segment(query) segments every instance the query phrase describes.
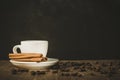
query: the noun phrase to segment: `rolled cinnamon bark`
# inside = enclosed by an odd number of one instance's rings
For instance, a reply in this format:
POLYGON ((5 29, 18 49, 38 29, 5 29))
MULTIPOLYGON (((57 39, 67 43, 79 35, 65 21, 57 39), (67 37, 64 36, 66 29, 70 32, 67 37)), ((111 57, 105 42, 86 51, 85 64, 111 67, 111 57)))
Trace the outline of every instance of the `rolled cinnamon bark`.
POLYGON ((11 59, 13 60, 23 62, 38 62, 47 61, 47 58, 45 57, 41 57, 43 58, 32 58, 20 59, 11 59))
POLYGON ((13 60, 23 62, 39 62, 43 59, 41 58, 28 58, 26 59, 11 59, 13 60))
POLYGON ((32 53, 21 53, 23 54, 19 53, 21 54, 9 54, 9 58, 12 59, 18 59, 31 58, 39 58, 44 56, 42 54, 32 53))

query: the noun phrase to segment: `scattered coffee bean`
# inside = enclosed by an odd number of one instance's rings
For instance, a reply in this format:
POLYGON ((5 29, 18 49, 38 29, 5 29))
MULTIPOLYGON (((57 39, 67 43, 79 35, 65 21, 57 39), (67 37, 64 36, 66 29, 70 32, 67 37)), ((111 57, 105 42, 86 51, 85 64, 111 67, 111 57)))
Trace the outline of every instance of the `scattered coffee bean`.
POLYGON ((52 70, 52 73, 58 73, 58 70, 52 70))
POLYGON ((66 65, 66 67, 71 67, 71 62, 67 62, 66 65))
POLYGON ((118 70, 119 74, 120 72, 120 67, 118 70))
POLYGON ((65 69, 66 69, 66 66, 60 66, 59 69, 62 69, 60 70, 65 69))
POLYGON ((17 70, 16 69, 12 69, 11 72, 13 74, 17 74, 17 70))
POLYGON ((75 66, 74 68, 75 70, 80 68, 78 67, 80 66, 75 66))
POLYGON ((64 76, 64 73, 61 73, 61 76, 64 76))
POLYGON ((20 68, 19 67, 18 72, 28 72, 30 70, 20 68))
POLYGON ((95 64, 99 64, 98 60, 97 62, 96 60, 95 64))
POLYGON ((86 63, 86 66, 92 66, 92 64, 90 63, 86 63))
POLYGON ((61 73, 62 76, 70 76, 70 73, 66 72, 61 73))
POLYGON ((82 77, 84 75, 82 73, 78 73, 77 75, 78 77, 82 77))
POLYGON ((61 69, 62 72, 69 72, 71 70, 69 69, 61 69))
POLYGON ((81 63, 81 64, 77 62, 72 62, 71 65, 74 66, 80 66, 85 64, 83 63, 81 63))
POLYGON ((58 65, 54 65, 56 66, 52 66, 51 69, 59 69, 61 67, 58 65))
POLYGON ((94 73, 90 73, 91 76, 96 76, 96 74, 94 73))
POLYGON ((97 66, 98 67, 94 68, 95 73, 96 72, 100 72, 101 68, 97 66))
POLYGON ((107 74, 108 72, 103 70, 99 72, 102 74, 107 74))
POLYGON ((45 74, 45 71, 37 71, 36 73, 39 75, 41 75, 45 74))
POLYGON ((85 72, 87 70, 84 68, 80 68, 79 71, 81 72, 85 72))
POLYGON ((102 63, 102 67, 107 67, 107 64, 106 63, 102 63))
POLYGON ((113 62, 110 62, 110 66, 114 65, 113 64, 113 62))
POLYGON ((56 65, 51 66, 51 69, 59 69, 60 66, 59 63, 54 64, 56 65))
POLYGON ((34 75, 32 76, 36 75, 36 72, 35 71, 31 71, 31 75, 34 75))
POLYGON ((106 74, 109 76, 107 77, 112 77, 114 75, 111 73, 106 74))
POLYGON ((119 67, 120 66, 120 62, 118 62, 119 67))
POLYGON ((78 73, 77 72, 73 72, 72 71, 71 76, 77 76, 78 73))

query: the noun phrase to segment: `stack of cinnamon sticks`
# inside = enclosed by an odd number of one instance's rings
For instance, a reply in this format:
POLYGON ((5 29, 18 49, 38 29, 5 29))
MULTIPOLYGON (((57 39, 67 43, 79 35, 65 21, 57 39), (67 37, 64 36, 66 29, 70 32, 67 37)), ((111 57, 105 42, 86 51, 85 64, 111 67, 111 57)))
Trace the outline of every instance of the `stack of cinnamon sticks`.
POLYGON ((43 57, 43 55, 42 54, 34 53, 18 53, 12 54, 14 53, 9 53, 9 58, 12 60, 24 62, 38 62, 47 61, 47 57, 43 57))

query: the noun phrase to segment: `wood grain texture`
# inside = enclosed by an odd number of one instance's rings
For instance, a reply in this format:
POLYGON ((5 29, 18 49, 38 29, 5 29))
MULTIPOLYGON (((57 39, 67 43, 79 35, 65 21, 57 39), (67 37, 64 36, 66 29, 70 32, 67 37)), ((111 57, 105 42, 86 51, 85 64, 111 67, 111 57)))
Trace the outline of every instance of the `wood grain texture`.
POLYGON ((23 69, 17 68, 12 65, 9 61, 0 61, 0 79, 3 80, 120 80, 120 60, 60 60, 58 64, 56 65, 55 65, 46 71, 45 72, 39 71, 35 72, 35 73, 31 71, 26 71, 23 69), (107 71, 102 73, 101 72, 101 71, 95 71, 98 69, 94 67, 97 67, 97 65, 100 65, 102 71, 107 71), (116 70, 114 71, 110 74, 109 69, 112 65, 113 70, 116 70), (13 69, 17 70, 18 69, 17 73, 12 73, 13 69), (80 71, 80 69, 85 69, 85 71, 80 71), (90 69, 90 67, 93 67, 93 69, 90 69), (59 67, 56 66, 60 65, 59 66, 59 67))

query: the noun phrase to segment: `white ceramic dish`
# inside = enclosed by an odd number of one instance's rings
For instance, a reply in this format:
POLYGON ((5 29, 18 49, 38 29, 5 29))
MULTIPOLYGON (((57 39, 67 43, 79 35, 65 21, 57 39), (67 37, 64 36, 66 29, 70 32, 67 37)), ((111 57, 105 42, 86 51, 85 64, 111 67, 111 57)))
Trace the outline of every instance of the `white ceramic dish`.
POLYGON ((11 60, 10 61, 13 65, 18 67, 27 69, 32 70, 45 70, 51 66, 52 66, 58 62, 60 60, 53 58, 47 58, 49 59, 45 62, 22 62, 11 60))

